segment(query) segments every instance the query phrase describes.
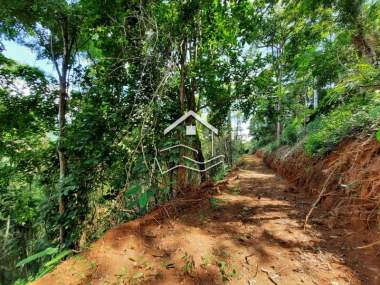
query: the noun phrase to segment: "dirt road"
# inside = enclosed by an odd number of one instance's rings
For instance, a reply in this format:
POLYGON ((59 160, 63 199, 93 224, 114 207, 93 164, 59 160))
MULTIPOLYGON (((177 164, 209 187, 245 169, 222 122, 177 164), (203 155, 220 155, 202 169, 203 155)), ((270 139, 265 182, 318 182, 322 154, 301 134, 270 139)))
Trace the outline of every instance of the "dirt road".
POLYGON ((91 246, 87 251, 64 262, 53 272, 33 284, 166 284, 242 284, 246 285, 285 284, 316 284, 320 285, 369 284, 364 281, 360 281, 353 264, 348 264, 336 241, 342 238, 325 229, 312 226, 305 232, 302 227, 304 218, 310 206, 310 200, 305 200, 302 193, 290 192, 287 183, 262 164, 262 160, 257 156, 244 156, 243 166, 228 175, 226 185, 210 197, 185 201, 187 206, 170 209, 159 216, 151 215, 117 227, 107 232, 105 236, 91 246))

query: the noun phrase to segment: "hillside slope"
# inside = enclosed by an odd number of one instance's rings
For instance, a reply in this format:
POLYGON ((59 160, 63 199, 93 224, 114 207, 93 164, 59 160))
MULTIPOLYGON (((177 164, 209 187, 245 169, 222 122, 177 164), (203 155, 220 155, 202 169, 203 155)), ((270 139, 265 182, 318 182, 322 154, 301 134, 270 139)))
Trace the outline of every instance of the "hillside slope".
POLYGON ((322 158, 312 158, 305 155, 302 146, 289 147, 285 146, 265 156, 266 163, 280 175, 292 182, 292 191, 295 193, 299 191, 313 197, 314 201, 319 201, 310 216, 308 222, 312 224, 318 224, 333 231, 343 233, 342 249, 347 259, 355 269, 362 272, 369 278, 366 282, 372 280, 373 284, 380 284, 380 261, 379 257, 380 251, 380 175, 380 144, 371 133, 364 132, 347 138, 338 145, 336 149, 322 158))
POLYGON ((212 189, 202 190, 188 198, 174 201, 137 220, 119 226, 110 230, 87 250, 82 253, 63 262, 52 272, 32 284, 34 285, 53 284, 71 285, 79 284, 262 284, 378 284, 376 279, 367 280, 354 266, 342 251, 342 239, 346 233, 313 224, 305 232, 302 227, 305 215, 310 207, 311 203, 302 192, 289 192, 289 184, 264 165, 259 155, 247 156, 243 158, 241 169, 236 169, 230 173, 224 183, 220 183, 212 189))

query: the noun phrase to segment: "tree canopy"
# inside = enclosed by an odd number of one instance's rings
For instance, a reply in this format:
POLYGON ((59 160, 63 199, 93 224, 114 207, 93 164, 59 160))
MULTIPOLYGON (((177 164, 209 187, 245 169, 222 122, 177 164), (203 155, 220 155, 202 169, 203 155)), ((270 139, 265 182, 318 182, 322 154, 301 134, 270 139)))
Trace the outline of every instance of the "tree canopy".
MULTIPOLYGON (((3 39, 13 41, 32 49, 40 59, 48 59, 56 70, 54 78, 33 67, 17 63, 0 53, 0 245, 4 249, 0 259, 0 283, 9 283, 40 274, 44 263, 64 249, 77 249, 98 237, 110 226, 136 217, 177 195, 188 186, 222 176, 240 153, 265 146, 272 148, 301 141, 308 155, 323 155, 350 133, 368 126, 378 127, 379 109, 380 2, 357 0, 270 1, 228 0, 218 1, 188 0, 163 1, 25 0, 16 1, 0 0, 0 52, 4 51, 3 39), (176 132, 164 138, 163 130, 189 109, 201 115, 221 131, 215 147, 226 156, 226 165, 201 176, 180 170, 164 176, 159 173, 156 164, 157 150, 184 139, 199 152, 192 158, 202 162, 211 155, 207 134, 198 124, 196 134, 191 140, 176 132), (233 126, 239 120, 250 120, 250 142, 242 142, 233 126), (47 248, 57 248, 33 262, 23 264, 13 271, 18 261, 47 248)), ((174 166, 185 153, 167 158, 166 167, 174 166)))

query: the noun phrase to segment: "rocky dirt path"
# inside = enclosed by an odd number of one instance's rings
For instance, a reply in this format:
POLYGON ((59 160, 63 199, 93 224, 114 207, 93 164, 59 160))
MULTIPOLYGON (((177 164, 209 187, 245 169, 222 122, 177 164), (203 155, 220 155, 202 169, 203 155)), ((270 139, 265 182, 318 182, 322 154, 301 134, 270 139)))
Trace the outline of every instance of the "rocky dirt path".
POLYGON ((156 211, 142 218, 119 226, 109 231, 85 252, 62 263, 56 270, 40 279, 33 284, 164 284, 218 284, 271 285, 316 284, 320 285, 367 284, 361 282, 353 266, 349 266, 334 240, 341 239, 328 231, 311 226, 305 233, 302 228, 304 218, 311 204, 301 194, 290 191, 286 182, 264 166, 260 157, 248 155, 243 158, 243 166, 229 174, 225 184, 219 184, 219 191, 192 199, 184 200, 156 211))

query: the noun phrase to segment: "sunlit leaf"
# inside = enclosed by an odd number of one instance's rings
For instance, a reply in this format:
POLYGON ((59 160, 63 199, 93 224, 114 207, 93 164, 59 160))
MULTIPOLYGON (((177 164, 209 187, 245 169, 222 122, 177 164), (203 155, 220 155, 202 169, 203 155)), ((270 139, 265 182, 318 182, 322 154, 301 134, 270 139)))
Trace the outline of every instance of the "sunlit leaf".
POLYGON ((37 259, 44 257, 53 255, 57 253, 58 253, 58 248, 54 248, 50 247, 42 251, 28 257, 18 262, 16 266, 19 267, 23 266, 37 259))

